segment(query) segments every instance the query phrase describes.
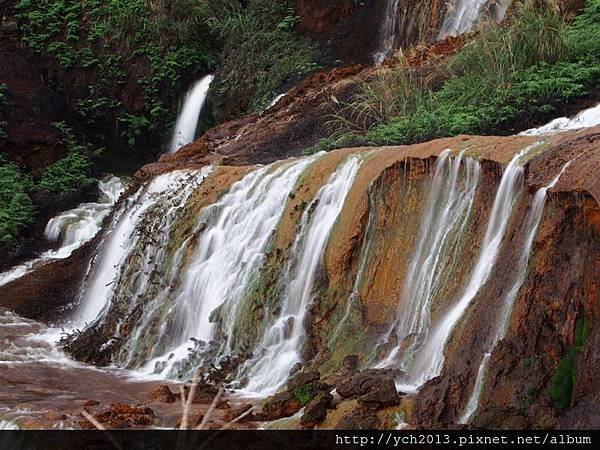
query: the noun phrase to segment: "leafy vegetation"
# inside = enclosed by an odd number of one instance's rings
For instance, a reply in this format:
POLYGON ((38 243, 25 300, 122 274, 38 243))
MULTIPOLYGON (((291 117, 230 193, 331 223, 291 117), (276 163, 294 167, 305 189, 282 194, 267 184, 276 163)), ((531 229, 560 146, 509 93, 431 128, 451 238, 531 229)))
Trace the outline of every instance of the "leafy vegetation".
POLYGON ((553 402, 556 409, 563 410, 567 408, 571 402, 572 393, 575 382, 575 372, 574 361, 576 356, 581 350, 589 334, 589 321, 581 316, 576 322, 575 333, 575 340, 574 345, 561 360, 553 377, 549 391, 549 395, 553 402))
POLYGON ((163 134, 165 119, 173 119, 174 94, 189 76, 207 69, 214 61, 209 51, 210 42, 205 39, 207 28, 203 26, 205 14, 203 3, 186 0, 148 2, 141 0, 115 0, 108 2, 93 0, 82 2, 75 0, 21 0, 17 5, 24 41, 41 56, 50 55, 65 73, 77 73, 77 76, 65 76, 66 81, 76 85, 75 107, 87 123, 99 125, 110 131, 114 129, 113 120, 117 120, 118 138, 129 146, 137 145, 163 134), (125 97, 127 93, 141 92, 143 97, 138 104, 125 97))
POLYGON ((32 223, 34 215, 34 210, 32 201, 27 193, 33 188, 33 183, 30 177, 22 173, 17 166, 7 161, 6 158, 0 155, 0 244, 5 245, 13 243, 23 229, 32 223))
MULTIPOLYGON (((293 0, 250 0, 244 8, 239 2, 225 2, 226 11, 214 14, 214 28, 222 44, 223 51, 220 58, 218 95, 241 100, 237 114, 253 111, 259 111, 268 106, 284 83, 298 79, 319 67, 315 62, 317 49, 311 42, 291 31, 299 19, 295 14, 293 0)), ((223 5, 218 9, 223 10, 223 5)))
MULTIPOLYGON (((0 105, 4 104, 6 101, 6 86, 4 83, 0 83, 0 105)), ((6 122, 4 121, 0 121, 0 139, 2 139, 6 136, 4 128, 6 126, 6 122)))
POLYGON ((47 167, 43 172, 36 188, 40 190, 44 190, 56 193, 61 193, 82 190, 93 184, 95 180, 89 176, 91 171, 91 163, 89 159, 86 155, 87 149, 78 143, 70 128, 65 123, 56 123, 53 125, 63 133, 63 140, 68 152, 67 156, 47 167))
POLYGON ((4 250, 13 248, 19 236, 35 220, 35 207, 31 196, 34 192, 43 190, 58 194, 88 188, 95 180, 90 177, 91 163, 87 155, 90 154, 89 149, 79 144, 71 130, 63 123, 54 124, 62 133, 64 137, 64 143, 68 151, 67 156, 46 168, 42 173, 37 181, 14 164, 8 161, 4 155, 0 154, 0 243, 4 250))
POLYGON ((31 49, 42 57, 48 56, 58 68, 50 72, 70 91, 74 91, 73 105, 85 121, 99 130, 96 134, 101 138, 114 137, 122 147, 152 147, 156 150, 174 118, 178 98, 191 79, 219 67, 219 95, 242 99, 239 113, 258 110, 267 105, 285 82, 303 75, 317 67, 313 61, 316 50, 312 44, 292 31, 297 20, 291 0, 252 0, 245 2, 230 0, 113 0, 106 2, 99 0, 20 0, 17 6, 24 40, 31 49))
POLYGON ((330 139, 320 142, 316 149, 329 149, 343 145, 372 144, 376 145, 410 143, 459 134, 498 133, 516 130, 515 124, 525 124, 537 119, 544 118, 577 99, 588 95, 600 80, 600 0, 590 0, 582 14, 570 25, 565 24, 558 11, 547 3, 537 7, 527 1, 521 4, 512 22, 504 26, 490 23, 480 35, 471 39, 460 51, 426 78, 412 70, 402 60, 392 69, 385 68, 372 80, 365 82, 359 94, 349 103, 339 107, 332 121, 334 129, 330 139), (444 81, 434 89, 430 80, 440 78, 444 81))
POLYGON ((302 407, 306 406, 310 401, 314 395, 315 387, 311 384, 305 384, 294 389, 293 393, 293 397, 299 402, 302 407))
MULTIPOLYGON (((293 0, 124 0, 14 0, 22 40, 36 55, 48 78, 48 83, 61 93, 80 117, 69 118, 69 125, 86 124, 77 128, 85 133, 75 137, 67 123, 55 124, 62 132, 66 156, 43 170, 35 179, 22 175, 31 182, 21 190, 24 196, 15 194, 17 203, 7 199, 1 206, 27 204, 28 193, 43 191, 59 194, 85 189, 94 181, 91 177, 100 167, 121 170, 125 167, 135 168, 156 156, 174 121, 179 98, 192 80, 208 72, 216 72, 220 81, 216 92, 225 106, 219 114, 222 120, 230 115, 262 110, 285 84, 315 69, 316 46, 292 31, 299 19, 295 14, 293 0), (91 148, 108 148, 100 159, 91 148)), ((3 233, 12 237, 28 223, 33 213, 31 208, 23 221, 17 213, 9 232, 3 233)), ((15 176, 21 173, 18 168, 2 161, 3 168, 15 176)), ((0 83, 0 102, 5 101, 5 86, 0 83)), ((0 140, 4 134, 0 122, 0 140)))

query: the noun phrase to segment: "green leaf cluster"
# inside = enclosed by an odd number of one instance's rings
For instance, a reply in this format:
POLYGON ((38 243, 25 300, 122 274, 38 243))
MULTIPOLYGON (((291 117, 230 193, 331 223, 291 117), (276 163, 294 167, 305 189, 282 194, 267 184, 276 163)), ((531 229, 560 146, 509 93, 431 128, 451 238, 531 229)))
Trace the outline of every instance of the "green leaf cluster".
POLYGON ((571 403, 572 394, 576 379, 575 366, 575 357, 581 350, 589 334, 590 324, 588 320, 584 317, 580 317, 576 322, 575 331, 575 340, 574 345, 561 360, 552 379, 551 385, 549 389, 549 395, 553 402, 557 410, 565 410, 571 403))
POLYGON ((5 244, 15 240, 19 235, 22 230, 33 222, 34 212, 33 204, 28 193, 33 187, 33 181, 29 176, 22 173, 17 166, 7 161, 5 157, 0 154, 0 243, 5 244))
POLYGON ((590 94, 600 83, 600 0, 588 0, 587 5, 571 25, 565 24, 558 11, 543 2, 541 6, 528 1, 522 2, 511 22, 507 25, 489 24, 478 36, 474 37, 454 56, 437 68, 436 75, 444 80, 433 90, 403 63, 390 70, 385 69, 372 80, 368 81, 350 103, 340 108, 332 121, 335 130, 332 136, 333 143, 382 145, 411 143, 460 134, 489 134, 520 131, 520 124, 546 120, 568 105, 590 94))

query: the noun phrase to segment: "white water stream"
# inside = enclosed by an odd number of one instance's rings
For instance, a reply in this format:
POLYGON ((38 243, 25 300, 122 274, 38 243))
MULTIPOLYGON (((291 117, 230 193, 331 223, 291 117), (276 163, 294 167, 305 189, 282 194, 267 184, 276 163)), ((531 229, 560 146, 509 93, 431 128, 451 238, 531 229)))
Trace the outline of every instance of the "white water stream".
MULTIPOLYGON (((483 242, 476 262, 467 284, 461 296, 433 326, 429 326, 429 301, 418 303, 414 309, 409 306, 413 303, 408 303, 410 314, 406 314, 399 331, 399 337, 412 337, 410 333, 413 328, 425 335, 425 339, 412 338, 418 345, 410 343, 407 350, 398 355, 402 342, 399 338, 399 345, 377 367, 401 367, 405 372, 397 381, 398 388, 408 391, 415 391, 428 380, 438 375, 443 367, 445 346, 454 328, 472 301, 488 279, 495 264, 504 235, 514 207, 522 191, 523 179, 522 159, 533 149, 537 147, 537 143, 525 148, 516 155, 506 167, 496 195, 483 242), (425 323, 421 328, 415 327, 415 323, 425 323), (426 320, 416 321, 423 316, 426 320), (422 306, 424 310, 418 308, 422 306)), ((429 257, 424 257, 422 263, 416 263, 409 273, 407 288, 409 293, 413 291, 414 274, 429 274, 431 270, 429 257)), ((423 219, 425 224, 431 221, 430 205, 423 219)), ((420 251, 418 246, 415 258, 419 258, 420 251)), ((438 224, 432 228, 437 232, 438 224)), ((432 192, 435 187, 435 182, 432 186, 432 192)), ((430 196, 428 204, 433 200, 430 196)), ((415 280, 421 280, 422 275, 415 280)), ((431 243, 432 239, 425 242, 431 243)), ((429 251, 424 254, 429 256, 429 251)))
POLYGON ((416 358, 408 373, 407 381, 409 386, 417 387, 440 373, 444 362, 444 349, 452 331, 474 298, 487 281, 495 264, 504 235, 514 207, 521 193, 523 184, 523 169, 520 165, 523 157, 538 145, 535 144, 526 148, 517 154, 506 167, 496 195, 485 235, 477 261, 463 294, 435 326, 416 358))
POLYGON ((558 175, 547 185, 539 189, 535 195, 525 222, 525 228, 526 234, 518 261, 516 273, 512 286, 502 300, 502 307, 499 318, 495 326, 493 338, 487 350, 484 354, 478 370, 475 384, 463 413, 459 421, 461 423, 468 424, 478 407, 491 354, 498 342, 505 336, 515 300, 519 291, 525 280, 532 247, 542 217, 548 190, 553 188, 571 163, 569 160, 562 168, 558 175))
MULTIPOLYGON (((166 202, 173 197, 177 198, 176 193, 185 197, 191 193, 210 171, 211 167, 205 167, 200 173, 181 171, 176 171, 156 177, 125 202, 115 214, 107 234, 104 239, 84 284, 80 301, 80 305, 73 318, 73 325, 81 328, 98 319, 110 303, 111 295, 117 282, 127 257, 134 247, 138 238, 138 227, 147 211, 157 204, 166 202)), ((166 210, 163 216, 168 217, 170 211, 166 210)))
POLYGON ((210 318, 219 307, 223 309, 225 318, 221 326, 227 335, 223 351, 233 350, 240 307, 250 284, 258 274, 263 261, 266 248, 285 208, 286 200, 295 187, 300 176, 308 166, 321 156, 320 154, 277 166, 267 166, 254 171, 232 186, 220 200, 203 211, 199 220, 206 228, 192 258, 192 262, 184 274, 181 286, 177 292, 173 310, 166 313, 171 323, 170 332, 162 337, 161 348, 167 349, 146 365, 145 371, 154 371, 157 362, 168 362, 159 368, 161 372, 167 374, 172 372, 176 364, 187 357, 191 337, 208 343, 213 337, 216 325, 210 318))
POLYGON ((210 85, 214 79, 214 75, 207 75, 192 85, 185 97, 175 125, 169 148, 170 153, 176 152, 181 147, 194 141, 201 112, 206 102, 210 85))
POLYGON ((555 133, 568 130, 573 130, 587 128, 600 125, 600 104, 582 111, 570 118, 564 117, 555 119, 543 126, 537 128, 529 129, 519 134, 523 135, 534 136, 555 133))
POLYGON ((301 361, 301 349, 305 339, 304 321, 308 307, 313 299, 313 292, 316 270, 321 261, 328 239, 344 203, 362 160, 356 156, 350 156, 330 177, 328 181, 318 192, 315 198, 303 214, 299 232, 292 247, 292 258, 288 261, 284 277, 286 281, 285 291, 281 299, 281 310, 271 326, 266 331, 255 351, 255 357, 242 368, 240 376, 248 376, 249 384, 242 390, 248 394, 263 397, 276 392, 287 380, 292 366, 301 361))
POLYGON ((511 0, 453 0, 449 5, 444 21, 438 35, 438 40, 442 40, 450 36, 457 36, 472 31, 478 20, 482 18, 484 8, 489 5, 494 5, 493 14, 494 19, 499 22, 503 19, 511 0))
POLYGON ((45 237, 50 241, 56 242, 60 241, 60 246, 56 249, 49 250, 43 253, 36 258, 16 266, 5 272, 0 274, 0 286, 4 285, 21 277, 49 261, 67 258, 78 248, 93 238, 100 229, 103 220, 109 213, 123 191, 124 186, 120 179, 115 177, 108 177, 99 182, 100 197, 97 203, 82 203, 77 208, 64 212, 49 220, 45 229, 45 237))
POLYGON ((452 269, 456 261, 459 244, 470 216, 480 176, 480 164, 471 158, 463 159, 462 153, 455 158, 451 157, 450 149, 441 154, 436 163, 436 168, 427 200, 424 215, 421 222, 416 248, 411 261, 402 296, 395 321, 392 325, 385 340, 395 333, 398 344, 377 367, 398 367, 407 371, 413 363, 413 358, 427 339, 431 326, 431 310, 441 289, 453 273, 452 269))
POLYGON ((381 64, 388 58, 392 57, 394 45, 399 0, 387 0, 383 25, 380 29, 380 41, 379 48, 374 57, 376 63, 381 64))

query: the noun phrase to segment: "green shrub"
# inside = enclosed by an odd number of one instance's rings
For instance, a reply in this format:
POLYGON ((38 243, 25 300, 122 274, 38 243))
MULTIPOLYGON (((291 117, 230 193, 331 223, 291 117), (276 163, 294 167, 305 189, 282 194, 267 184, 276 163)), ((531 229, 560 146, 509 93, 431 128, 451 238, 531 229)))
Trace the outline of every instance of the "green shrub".
POLYGON ((477 36, 472 38, 462 49, 445 64, 438 67, 435 75, 443 79, 439 88, 433 92, 404 63, 385 70, 366 83, 350 103, 337 109, 332 122, 335 127, 330 139, 335 145, 339 137, 347 134, 364 135, 364 140, 373 145, 406 144, 460 134, 488 134, 520 130, 519 124, 550 116, 561 108, 587 95, 600 81, 600 0, 592 0, 571 26, 565 25, 558 12, 546 4, 536 7, 530 2, 525 2, 517 9, 516 16, 509 25, 498 25, 491 23, 477 36))
POLYGON ((118 135, 124 146, 148 142, 155 146, 156 141, 164 136, 165 124, 174 119, 175 94, 182 89, 189 78, 207 70, 214 62, 210 32, 207 21, 208 9, 206 1, 184 0, 163 0, 148 2, 141 0, 114 0, 107 2, 96 0, 81 1, 77 0, 21 0, 17 5, 24 42, 42 57, 48 55, 68 73, 77 70, 77 76, 66 77, 74 94, 73 105, 88 123, 101 125, 108 130, 115 130, 114 121, 119 122, 118 135), (138 84, 144 96, 141 108, 135 107, 135 112, 121 102, 124 87, 138 84), (72 86, 80 80, 86 85, 72 86))
POLYGON ((302 405, 300 406, 306 406, 310 401, 313 395, 313 386, 309 384, 307 385, 303 385, 297 388, 293 391, 293 395, 296 400, 302 405))
POLYGON ((576 356, 581 350, 588 336, 589 330, 589 321, 583 316, 576 321, 575 330, 575 340, 574 345, 561 360, 553 377, 549 391, 549 395, 553 402, 557 410, 565 410, 571 403, 572 394, 575 383, 575 372, 574 361, 576 356))
MULTIPOLYGON (((250 0, 244 8, 237 2, 228 5, 229 9, 221 12, 214 11, 214 28, 220 38, 224 50, 220 57, 221 63, 217 73, 219 81, 218 95, 222 97, 228 96, 240 99, 248 98, 247 104, 241 104, 238 113, 261 110, 268 106, 284 83, 298 79, 320 67, 315 62, 317 50, 313 43, 293 32, 292 29, 298 18, 294 15, 293 4, 290 0, 250 0)), ((221 5, 218 10, 224 10, 221 5)))
POLYGON ((62 123, 54 123, 55 127, 60 130, 63 135, 63 141, 68 151, 67 156, 47 167, 42 173, 39 181, 37 184, 37 189, 44 190, 56 193, 62 193, 84 189, 90 186, 95 180, 89 176, 91 171, 91 162, 85 154, 87 149, 78 143, 71 129, 66 124, 62 123))
POLYGON ((567 354, 560 362, 552 380, 552 383, 549 392, 550 397, 558 410, 564 410, 570 405, 575 378, 574 368, 573 365, 576 352, 572 350, 567 353, 567 354))
POLYGON ((14 241, 19 235, 22 230, 33 222, 34 208, 31 199, 28 194, 34 184, 28 175, 22 173, 17 166, 9 162, 0 154, 0 242, 4 244, 14 241))
POLYGON ((573 23, 567 28, 566 35, 571 59, 582 59, 592 63, 598 63, 600 59, 600 0, 588 0, 585 7, 575 19, 573 23))
MULTIPOLYGON (((0 83, 0 108, 6 105, 4 105, 6 101, 6 84, 2 83, 0 83)), ((6 121, 0 121, 0 139, 2 139, 6 137, 6 133, 4 129, 6 125, 6 121)))
POLYGON ((59 193, 81 190, 87 187, 94 182, 94 179, 89 177, 89 173, 91 164, 85 156, 72 150, 68 155, 45 169, 37 186, 39 189, 59 193))

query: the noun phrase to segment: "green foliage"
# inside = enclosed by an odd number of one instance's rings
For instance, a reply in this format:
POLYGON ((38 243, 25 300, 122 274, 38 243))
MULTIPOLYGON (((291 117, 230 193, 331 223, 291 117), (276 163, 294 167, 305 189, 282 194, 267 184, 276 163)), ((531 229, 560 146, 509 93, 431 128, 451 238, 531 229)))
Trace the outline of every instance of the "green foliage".
POLYGON ((565 357, 561 360, 553 378, 549 393, 550 397, 554 403, 555 407, 559 410, 564 410, 570 405, 573 387, 575 380, 574 366, 573 365, 576 352, 572 350, 570 350, 565 357))
POLYGON ((206 70, 215 62, 210 50, 211 40, 206 20, 208 13, 206 3, 192 0, 161 0, 154 2, 139 0, 90 0, 83 2, 76 0, 21 0, 17 5, 24 41, 41 56, 50 55, 66 72, 78 70, 76 79, 87 83, 75 90, 74 105, 85 120, 92 124, 104 124, 105 128, 113 130, 116 118, 120 137, 125 145, 139 144, 140 136, 151 142, 151 137, 164 134, 164 124, 174 118, 174 95, 189 77, 206 70), (124 88, 131 90, 137 84, 144 94, 142 107, 125 107, 122 101, 124 88))
POLYGON ((75 137, 70 129, 63 123, 55 123, 54 126, 61 131, 64 137, 64 142, 68 150, 68 155, 46 168, 43 172, 37 186, 38 189, 58 193, 80 190, 90 186, 95 180, 89 176, 91 169, 91 163, 85 155, 85 147, 78 144, 75 137))
POLYGON ((17 166, 7 161, 4 156, 0 155, 0 243, 6 244, 14 241, 22 230, 33 222, 34 208, 31 199, 28 194, 34 184, 28 175, 22 173, 17 166))
POLYGON ((572 59, 581 59, 585 60, 590 64, 598 64, 600 60, 600 0, 588 0, 585 8, 575 19, 573 23, 569 26, 566 32, 568 46, 570 50, 572 59))
POLYGON ((306 406, 310 401, 313 395, 313 385, 307 384, 299 387, 294 390, 293 393, 294 398, 302 405, 300 406, 306 406))
POLYGON ((224 49, 221 55, 221 65, 218 72, 219 84, 219 95, 226 95, 243 99, 248 98, 247 104, 241 106, 239 113, 261 110, 268 106, 284 83, 297 79, 319 68, 315 61, 317 50, 311 42, 294 33, 292 29, 299 18, 294 15, 293 3, 289 0, 250 0, 244 8, 238 2, 227 3, 229 9, 221 13, 215 12, 214 27, 220 38, 224 49))
POLYGON ((581 350, 587 339, 589 335, 590 323, 588 319, 584 317, 580 317, 576 322, 575 333, 575 343, 574 348, 577 352, 581 351, 581 350))
POLYGON ((68 155, 45 169, 38 184, 38 188, 44 190, 59 193, 79 190, 89 186, 94 180, 89 177, 90 163, 86 157, 77 152, 70 152, 68 155))
POLYGON ((564 410, 571 404, 572 393, 575 382, 575 372, 574 361, 576 356, 581 350, 588 336, 590 325, 588 319, 582 316, 576 321, 575 330, 575 340, 574 345, 561 360, 553 377, 549 391, 549 395, 553 402, 557 410, 564 410))
POLYGON ((116 121, 121 144, 127 146, 154 145, 174 118, 177 97, 191 78, 214 69, 218 54, 221 60, 220 77, 220 92, 243 100, 239 113, 261 110, 271 101, 283 84, 318 68, 314 61, 317 49, 310 42, 292 31, 298 21, 292 0, 250 0, 246 6, 235 0, 113 0, 106 2, 99 0, 20 0, 17 5, 24 42, 42 57, 49 56, 67 73, 77 74, 66 78, 82 85, 68 88, 77 93, 72 103, 86 122, 101 127, 108 134, 114 133, 116 121), (141 91, 144 97, 134 102, 123 94, 141 91))
POLYGON ((354 142, 378 145, 410 143, 459 134, 495 133, 508 130, 515 131, 519 128, 517 124, 527 123, 533 119, 547 117, 566 105, 588 94, 600 80, 600 0, 591 0, 581 15, 569 26, 564 24, 558 12, 548 5, 534 7, 530 1, 521 4, 513 21, 505 26, 490 23, 481 34, 471 39, 463 49, 437 70, 437 75, 445 80, 435 92, 403 63, 391 69, 385 69, 371 81, 367 82, 361 91, 351 102, 337 111, 332 122, 335 130, 331 137, 335 144, 341 136, 354 135, 354 142))
MULTIPOLYGON (((0 109, 6 102, 6 88, 7 90, 6 84, 2 83, 0 83, 0 109)), ((6 133, 4 129, 6 125, 6 121, 0 121, 0 139, 2 139, 6 137, 6 133)))

